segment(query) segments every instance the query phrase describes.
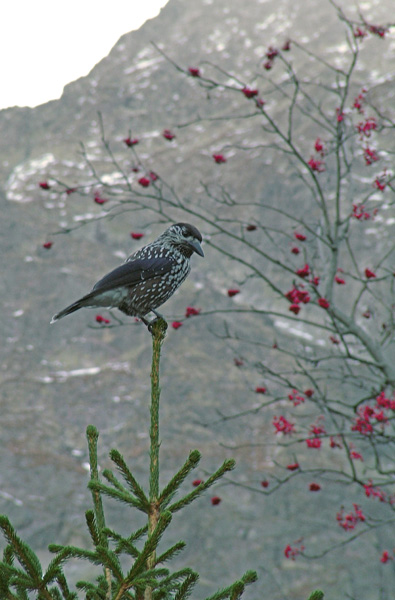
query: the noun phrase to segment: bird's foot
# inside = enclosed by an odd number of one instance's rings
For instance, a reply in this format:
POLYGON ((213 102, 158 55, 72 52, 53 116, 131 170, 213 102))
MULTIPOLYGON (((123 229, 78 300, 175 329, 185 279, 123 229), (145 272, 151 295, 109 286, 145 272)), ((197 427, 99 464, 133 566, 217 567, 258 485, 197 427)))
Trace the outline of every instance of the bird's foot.
POLYGON ((161 319, 165 321, 167 320, 165 318, 162 314, 155 310, 150 311, 153 313, 154 313, 157 318, 157 319, 161 319))
POLYGON ((149 327, 150 323, 150 321, 141 316, 136 317, 141 321, 148 327, 149 327))
POLYGON ((149 322, 146 323, 149 331, 152 335, 155 335, 160 332, 161 332, 164 337, 164 335, 167 329, 168 325, 166 321, 162 316, 159 316, 149 322))

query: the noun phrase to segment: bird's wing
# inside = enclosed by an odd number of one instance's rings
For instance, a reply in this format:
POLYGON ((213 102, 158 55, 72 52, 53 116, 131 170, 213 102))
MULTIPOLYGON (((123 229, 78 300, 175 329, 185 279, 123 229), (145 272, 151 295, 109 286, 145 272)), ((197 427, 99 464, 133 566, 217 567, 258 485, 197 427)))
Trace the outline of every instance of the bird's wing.
POLYGON ((150 258, 134 259, 126 262, 106 275, 94 285, 91 294, 94 295, 124 286, 131 287, 143 281, 148 281, 153 278, 162 276, 171 270, 174 264, 169 258, 162 257, 154 259, 150 258))

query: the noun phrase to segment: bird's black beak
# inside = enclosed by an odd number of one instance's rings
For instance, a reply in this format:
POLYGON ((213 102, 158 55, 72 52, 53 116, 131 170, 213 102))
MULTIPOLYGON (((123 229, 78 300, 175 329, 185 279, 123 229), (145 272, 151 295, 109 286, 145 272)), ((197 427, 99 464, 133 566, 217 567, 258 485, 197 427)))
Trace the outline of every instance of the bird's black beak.
POLYGON ((192 241, 188 241, 188 243, 193 251, 194 252, 195 252, 202 257, 204 257, 204 253, 198 240, 196 239, 192 241))

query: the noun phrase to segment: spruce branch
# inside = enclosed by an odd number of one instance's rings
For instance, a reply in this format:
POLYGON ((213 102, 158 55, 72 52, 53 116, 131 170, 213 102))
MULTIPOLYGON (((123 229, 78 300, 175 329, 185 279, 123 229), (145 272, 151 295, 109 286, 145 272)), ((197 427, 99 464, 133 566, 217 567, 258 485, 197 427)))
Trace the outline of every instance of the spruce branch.
MULTIPOLYGON (((148 510, 149 502, 143 490, 127 466, 122 455, 116 449, 112 449, 110 453, 110 458, 116 465, 118 469, 123 476, 125 480, 128 484, 133 494, 140 500, 141 506, 148 510)), ((106 469, 106 477, 115 485, 117 485, 115 477, 112 474, 110 477, 110 472, 106 469)))
POLYGON ((195 572, 191 572, 186 578, 180 587, 178 591, 174 597, 174 600, 185 600, 189 597, 192 592, 193 588, 199 579, 199 575, 195 572))
POLYGON ((160 582, 160 586, 154 591, 153 596, 154 600, 166 600, 170 597, 173 598, 171 594, 180 590, 186 580, 188 580, 198 575, 189 568, 184 568, 179 571, 174 573, 170 575, 165 579, 160 582))
POLYGON ((191 568, 187 567, 184 568, 169 575, 162 583, 166 585, 168 584, 173 586, 175 582, 183 579, 194 573, 194 572, 191 568))
MULTIPOLYGON (((63 594, 63 598, 62 596, 57 588, 52 588, 48 591, 50 592, 50 596, 52 600, 64 600, 65 596, 63 594)), ((69 600, 70 596, 66 596, 67 600, 69 600)), ((76 595, 74 595, 74 598, 76 598, 76 595)))
POLYGON ((244 591, 245 587, 244 583, 242 581, 238 581, 233 585, 232 590, 229 596, 230 600, 239 600, 239 599, 242 595, 244 591))
MULTIPOLYGON (((96 585, 86 581, 78 581, 76 584, 77 589, 84 590, 86 593, 86 600, 103 600, 107 598, 105 588, 104 586, 106 584, 103 582, 104 585, 101 585, 99 589, 96 585)), ((133 600, 133 596, 127 593, 125 593, 123 600, 133 600)))
MULTIPOLYGON (((162 318, 157 318, 150 326, 152 337, 151 391, 150 420, 150 464, 149 487, 148 531, 148 541, 146 545, 155 538, 154 533, 158 528, 161 519, 167 514, 171 517, 170 513, 166 513, 160 514, 158 501, 159 489, 159 450, 160 446, 159 429, 159 411, 160 389, 160 367, 161 347, 166 336, 167 324, 162 318)), ((146 557, 148 569, 152 569, 156 563, 156 543, 146 557)), ((152 600, 152 587, 145 588, 144 600, 152 600)))
POLYGON ((179 541, 159 556, 156 560, 156 564, 159 564, 172 559, 175 557, 185 548, 186 544, 184 541, 179 541))
POLYGON ((12 547, 9 543, 5 548, 3 552, 3 559, 4 563, 8 565, 12 565, 14 561, 14 555, 12 547))
MULTIPOLYGON (((133 583, 134 587, 142 586, 143 585, 155 588, 159 586, 157 579, 160 578, 165 577, 169 575, 169 570, 165 568, 155 568, 143 572, 141 576, 136 578, 133 583)), ((160 583, 161 588, 163 584, 163 579, 160 583)))
MULTIPOLYGON (((73 592, 70 592, 66 579, 63 573, 59 573, 56 578, 56 580, 62 593, 64 598, 67 600, 78 600, 77 593, 73 592)), ((60 594, 59 597, 60 599, 60 594)))
POLYGON ((227 472, 233 470, 235 466, 235 461, 232 459, 226 459, 220 468, 205 481, 201 483, 191 492, 179 500, 168 507, 168 510, 173 513, 177 511, 191 503, 196 497, 200 496, 202 492, 206 490, 210 487, 227 472))
POLYGON ((42 570, 40 562, 38 558, 31 548, 19 538, 6 515, 0 515, 0 527, 2 530, 4 535, 12 547, 13 551, 19 562, 26 572, 31 578, 32 582, 38 582, 42 576, 42 570))
POLYGON ((147 534, 148 528, 148 524, 130 535, 128 538, 124 538, 119 534, 109 529, 106 530, 108 537, 113 539, 118 542, 118 543, 115 549, 115 553, 120 553, 124 551, 124 549, 132 556, 136 557, 141 554, 133 544, 147 534))
MULTIPOLYGON (((102 473, 103 477, 110 483, 119 490, 122 491, 127 491, 124 485, 117 479, 112 471, 108 469, 104 469, 102 473)), ((110 454, 111 456, 111 451, 110 454)))
MULTIPOLYGON (((91 480, 88 484, 88 488, 96 492, 101 493, 109 497, 119 500, 124 503, 128 504, 141 511, 146 513, 147 512, 146 508, 142 506, 140 500, 136 499, 133 495, 126 491, 121 491, 116 488, 111 487, 106 485, 99 481, 95 480, 91 480)), ((106 530, 105 524, 101 530, 102 532, 106 530)))
MULTIPOLYGON (((110 540, 111 538, 118 543, 114 551, 117 554, 126 553, 135 558, 139 556, 140 552, 136 547, 130 540, 130 538, 125 538, 121 535, 109 529, 106 529, 106 534, 110 540)), ((144 528, 144 532, 146 532, 148 528, 144 528)))
POLYGON ((93 510, 87 510, 85 514, 87 526, 94 546, 98 546, 100 543, 100 538, 95 517, 95 514, 93 510))
POLYGON ((90 483, 93 487, 87 486, 91 488, 96 521, 99 535, 102 546, 107 546, 108 542, 102 532, 105 527, 105 520, 104 513, 100 491, 94 484, 99 482, 97 455, 97 443, 99 435, 98 431, 92 424, 87 427, 86 433, 88 442, 88 446, 91 478, 90 483))
POLYGON ((229 598, 231 600, 237 600, 242 594, 246 585, 249 585, 257 580, 257 575, 255 571, 250 570, 245 573, 241 578, 229 586, 225 588, 220 589, 213 595, 204 600, 221 600, 225 598, 229 598))
POLYGON ((75 546, 62 546, 54 544, 50 544, 48 547, 49 551, 55 553, 61 553, 61 560, 65 560, 69 558, 79 558, 83 559, 88 560, 94 564, 101 564, 101 560, 96 551, 92 551, 83 549, 75 546))
POLYGON ((105 547, 99 546, 96 548, 97 555, 100 559, 101 564, 105 565, 111 572, 114 577, 118 580, 123 580, 123 574, 121 566, 118 558, 116 554, 112 551, 105 547))
POLYGON ((161 493, 158 499, 159 505, 165 507, 171 500, 177 490, 188 475, 200 462, 201 455, 198 450, 192 450, 187 460, 181 468, 173 477, 161 493))
POLYGON ((165 530, 171 522, 172 516, 170 512, 166 511, 160 516, 156 527, 148 538, 138 558, 129 572, 125 580, 127 579, 131 581, 135 576, 141 572, 148 558, 155 550, 165 530))
POLYGON ((152 356, 151 379, 151 403, 150 412, 151 416, 150 435, 150 502, 156 501, 159 493, 159 449, 160 445, 159 436, 159 411, 160 389, 159 376, 160 378, 160 365, 161 347, 166 335, 167 323, 162 319, 156 319, 151 326, 152 340, 152 356))

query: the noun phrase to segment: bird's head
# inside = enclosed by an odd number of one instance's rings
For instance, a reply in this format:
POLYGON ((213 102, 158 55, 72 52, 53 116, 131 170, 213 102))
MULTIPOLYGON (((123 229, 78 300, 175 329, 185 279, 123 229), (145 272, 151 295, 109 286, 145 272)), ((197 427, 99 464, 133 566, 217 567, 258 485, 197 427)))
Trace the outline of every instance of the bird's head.
POLYGON ((174 246, 183 254, 189 258, 194 252, 203 257, 204 257, 204 253, 201 247, 202 236, 198 229, 192 225, 185 223, 178 223, 170 226, 162 235, 166 240, 166 242, 174 246))

